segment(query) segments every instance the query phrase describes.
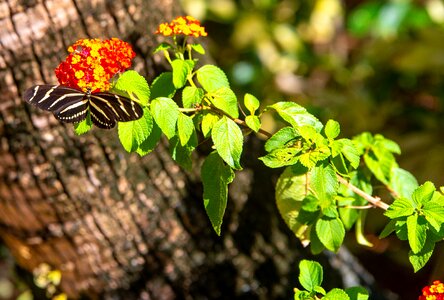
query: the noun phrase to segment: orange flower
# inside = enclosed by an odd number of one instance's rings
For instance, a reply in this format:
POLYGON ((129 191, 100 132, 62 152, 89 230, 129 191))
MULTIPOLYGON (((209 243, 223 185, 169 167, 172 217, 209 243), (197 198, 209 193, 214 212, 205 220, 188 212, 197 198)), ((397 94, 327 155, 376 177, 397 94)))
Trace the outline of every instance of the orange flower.
POLYGON ((206 32, 204 27, 202 26, 198 20, 190 16, 179 16, 169 23, 164 23, 160 24, 155 34, 161 34, 165 36, 180 35, 199 37, 202 36, 207 36, 207 32, 206 32))
POLYGON ((432 285, 424 287, 422 290, 422 294, 423 295, 419 296, 418 300, 444 300, 444 284, 442 283, 438 280, 435 280, 432 285))
POLYGON ((135 55, 134 52, 129 44, 116 38, 112 38, 107 40, 93 39, 81 39, 68 48, 69 55, 55 70, 55 72, 60 84, 80 89, 86 92, 88 89, 92 92, 105 91, 110 88, 110 79, 119 72, 122 72, 131 66, 131 62, 135 55))

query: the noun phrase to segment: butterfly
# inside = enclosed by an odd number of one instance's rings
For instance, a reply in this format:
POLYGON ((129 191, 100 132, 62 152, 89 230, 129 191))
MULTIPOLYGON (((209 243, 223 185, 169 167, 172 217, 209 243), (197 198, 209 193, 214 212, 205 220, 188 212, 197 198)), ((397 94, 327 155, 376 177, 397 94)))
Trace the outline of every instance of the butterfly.
POLYGON ((142 107, 136 102, 126 97, 106 92, 91 93, 91 91, 84 92, 80 90, 61 85, 36 85, 24 91, 23 100, 34 105, 41 109, 52 112, 57 119, 66 123, 77 123, 85 119, 89 111, 92 123, 100 128, 107 129, 113 128, 117 122, 123 122, 136 120, 142 117, 143 113, 142 107))

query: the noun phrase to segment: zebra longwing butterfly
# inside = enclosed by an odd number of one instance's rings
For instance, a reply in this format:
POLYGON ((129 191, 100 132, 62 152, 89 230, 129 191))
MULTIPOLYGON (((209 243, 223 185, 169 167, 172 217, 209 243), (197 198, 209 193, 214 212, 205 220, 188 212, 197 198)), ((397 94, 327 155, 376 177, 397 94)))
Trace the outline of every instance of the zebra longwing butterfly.
POLYGON ((86 119, 88 110, 93 124, 100 128, 107 129, 113 128, 117 122, 122 122, 136 120, 142 117, 143 113, 142 107, 136 102, 126 97, 106 92, 91 93, 60 85, 36 85, 26 90, 23 96, 24 100, 36 106, 41 109, 52 112, 57 119, 66 123, 76 123, 86 119))

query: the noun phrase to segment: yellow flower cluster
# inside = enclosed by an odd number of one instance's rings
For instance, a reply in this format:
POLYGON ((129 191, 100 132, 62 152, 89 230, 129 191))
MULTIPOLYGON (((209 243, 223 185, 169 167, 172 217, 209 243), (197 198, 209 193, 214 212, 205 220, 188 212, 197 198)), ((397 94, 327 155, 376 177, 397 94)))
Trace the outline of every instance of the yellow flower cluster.
POLYGON ((179 16, 169 23, 164 23, 160 24, 155 34, 161 34, 165 36, 181 35, 198 37, 203 36, 207 36, 207 33, 202 25, 201 27, 200 21, 190 16, 179 16))

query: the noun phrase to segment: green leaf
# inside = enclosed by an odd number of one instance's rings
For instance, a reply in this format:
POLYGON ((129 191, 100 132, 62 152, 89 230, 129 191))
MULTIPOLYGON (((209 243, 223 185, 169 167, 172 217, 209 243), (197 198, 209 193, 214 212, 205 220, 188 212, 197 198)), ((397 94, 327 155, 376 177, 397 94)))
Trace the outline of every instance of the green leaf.
POLYGON ((418 205, 424 204, 430 201, 431 200, 436 189, 433 183, 429 181, 427 181, 423 185, 419 186, 416 190, 415 189, 412 195, 412 200, 418 205))
POLYGON ((201 125, 202 132, 204 136, 204 137, 208 137, 213 127, 221 118, 220 116, 214 113, 210 112, 204 112, 201 125))
POLYGON ((277 180, 275 191, 276 204, 280 214, 291 231, 300 239, 302 243, 309 241, 308 237, 306 235, 307 226, 304 225, 298 222, 297 219, 301 206, 302 200, 306 197, 307 193, 306 187, 308 179, 306 172, 308 170, 301 168, 297 169, 293 167, 287 167, 277 180))
POLYGON ((407 198, 411 198, 413 191, 418 187, 418 183, 415 177, 409 172, 403 169, 399 168, 393 168, 391 174, 390 179, 389 186, 395 193, 401 197, 407 198))
POLYGON ((198 53, 203 55, 205 54, 205 50, 201 44, 195 43, 197 44, 191 44, 191 48, 198 53))
POLYGON ((86 133, 92 129, 93 125, 93 123, 92 123, 89 110, 87 112, 86 118, 80 122, 74 124, 74 128, 76 136, 77 135, 81 135, 86 133))
POLYGON ((193 69, 194 67, 194 61, 190 60, 189 60, 176 59, 171 62, 173 77, 173 83, 175 88, 177 89, 182 88, 185 84, 187 80, 187 78, 193 69))
POLYGON ((127 152, 132 152, 136 151, 139 147, 149 136, 151 132, 153 125, 153 121, 152 117, 148 108, 144 108, 142 118, 133 121, 125 122, 118 122, 118 135, 121 143, 124 148, 127 152))
POLYGON ((440 231, 441 227, 444 223, 444 203, 443 198, 444 198, 441 194, 436 193, 438 196, 433 197, 438 199, 437 200, 433 199, 432 201, 425 203, 422 212, 424 215, 426 219, 434 229, 438 232, 440 231))
POLYGON ((347 139, 341 139, 337 141, 342 143, 342 150, 341 152, 350 163, 351 164, 353 168, 358 168, 360 161, 360 157, 359 153, 354 144, 351 140, 347 139))
POLYGON ((147 106, 150 96, 150 89, 146 79, 137 72, 133 70, 128 70, 119 76, 113 88, 119 91, 123 91, 127 93, 131 96, 135 94, 137 102, 143 106, 147 106))
POLYGON ((259 100, 254 96, 248 93, 244 95, 244 104, 245 106, 249 111, 251 115, 254 115, 256 110, 259 108, 260 104, 259 100))
POLYGON ((401 154, 401 150, 398 144, 395 142, 386 138, 379 134, 376 134, 375 136, 376 144, 378 148, 381 148, 381 146, 387 151, 397 154, 401 154))
POLYGON ((192 166, 192 162, 191 155, 197 145, 197 137, 194 131, 190 138, 188 143, 184 145, 181 144, 177 136, 172 137, 170 141, 170 153, 173 159, 182 167, 187 170, 191 170, 192 166))
POLYGON ((364 155, 364 161, 366 165, 376 178, 384 184, 388 184, 391 171, 394 161, 389 153, 385 153, 388 155, 377 157, 374 152, 369 152, 364 155))
POLYGON ((337 252, 342 243, 345 236, 345 230, 343 225, 339 218, 334 219, 324 218, 325 217, 318 219, 315 226, 317 235, 318 235, 319 239, 326 248, 330 251, 337 252))
POLYGON ((328 147, 320 146, 315 149, 301 155, 300 156, 300 162, 305 166, 310 169, 314 167, 319 162, 326 160, 331 155, 330 151, 328 147))
POLYGON ((256 116, 248 115, 250 116, 246 116, 245 121, 247 126, 251 129, 256 132, 258 132, 261 127, 261 122, 258 116, 256 116))
POLYGON ((269 138, 265 144, 265 149, 267 152, 271 152, 279 148, 287 148, 288 146, 292 146, 294 141, 299 135, 293 127, 284 127, 278 131, 270 138, 269 138))
POLYGON ((267 167, 272 168, 277 168, 285 166, 288 166, 296 164, 299 160, 299 156, 298 155, 301 151, 301 149, 293 148, 285 148, 283 149, 277 149, 268 154, 264 156, 259 158, 267 167))
POLYGON ((350 298, 344 290, 336 288, 333 289, 327 293, 323 299, 324 300, 350 300, 350 298))
POLYGON ((340 131, 340 126, 338 122, 330 119, 331 120, 328 120, 325 126, 324 130, 326 137, 330 139, 334 139, 339 135, 340 131))
POLYGON ((204 206, 214 229, 218 235, 220 235, 223 216, 226 208, 228 192, 228 184, 232 182, 234 178, 234 173, 230 167, 225 165, 225 164, 217 152, 212 152, 205 160, 202 166, 201 172, 203 187, 204 206))
POLYGON ((357 287, 352 287, 345 289, 345 291, 350 298, 350 300, 367 300, 369 299, 369 295, 367 290, 364 288, 359 286, 357 287))
POLYGON ((382 231, 379 236, 380 239, 384 238, 388 236, 396 230, 396 220, 390 220, 387 225, 386 225, 382 231))
POLYGON ((197 70, 197 79, 203 88, 208 92, 212 92, 219 89, 223 87, 229 87, 229 83, 227 77, 223 71, 219 68, 213 65, 205 65, 197 70))
POLYGON ((243 142, 243 137, 242 132, 238 125, 232 120, 224 116, 213 126, 212 132, 211 136, 216 149, 220 156, 228 165, 234 169, 241 170, 240 161, 240 157, 242 152, 243 142))
POLYGON ((190 138, 195 131, 194 124, 192 118, 180 112, 178 116, 177 123, 177 127, 178 135, 180 140, 180 144, 183 146, 187 144, 190 138))
POLYGON ((168 44, 170 43, 163 42, 161 43, 153 50, 153 54, 157 53, 158 52, 167 50, 173 47, 171 46, 173 45, 168 44))
POLYGON ((427 232, 428 228, 427 223, 424 217, 415 214, 408 217, 407 218, 408 241, 413 253, 417 253, 421 251, 425 244, 427 236, 427 232))
POLYGON ((151 86, 151 99, 153 99, 161 97, 173 98, 174 94, 175 96, 176 89, 173 83, 173 79, 172 72, 164 72, 154 79, 151 86))
MULTIPOLYGON (((294 300, 313 300, 313 297, 312 297, 310 292, 306 291, 302 291, 295 289, 296 291, 295 290, 294 300)), ((16 299, 19 300, 24 300, 22 299, 16 299)))
POLYGON ((234 93, 229 87, 222 87, 218 89, 213 91, 212 91, 209 97, 212 104, 217 108, 228 114, 230 116, 234 118, 238 118, 239 114, 236 95, 234 93))
POLYGON ((310 233, 310 249, 312 253, 312 254, 316 255, 321 253, 321 252, 325 250, 325 246, 323 244, 320 240, 315 228, 311 228, 310 233))
POLYGON ((423 267, 428 261, 432 255, 434 250, 435 244, 430 235, 427 239, 425 244, 421 251, 417 253, 412 252, 414 251, 409 251, 409 260, 413 267, 415 273, 423 267))
POLYGON ((411 215, 415 212, 414 207, 412 202, 406 198, 398 198, 390 205, 388 209, 388 210, 383 214, 392 219, 397 218, 410 216, 411 215))
POLYGON ((157 98, 152 101, 150 107, 152 115, 164 134, 170 139, 176 134, 176 125, 179 114, 179 108, 173 100, 169 98, 161 97, 162 98, 157 98))
POLYGON ((306 260, 302 260, 299 264, 300 273, 299 276, 299 281, 303 288, 310 292, 314 291, 315 287, 321 286, 323 279, 323 271, 322 267, 318 262, 314 261, 306 260))
POLYGON ((334 203, 333 199, 337 192, 339 185, 335 170, 328 163, 323 165, 317 166, 312 169, 310 186, 314 193, 321 202, 322 203, 327 203, 324 205, 321 204, 322 207, 327 207, 334 203))
POLYGON ((293 126, 297 130, 303 126, 309 126, 314 128, 318 132, 320 132, 322 128, 322 123, 320 123, 318 119, 311 114, 307 112, 305 108, 293 102, 279 102, 267 107, 274 109, 282 118, 284 120, 293 126))
POLYGON ((186 108, 195 108, 197 104, 198 105, 201 104, 204 93, 203 89, 191 86, 187 86, 183 89, 182 94, 182 99, 183 107, 186 108))
POLYGON ((162 132, 158 125, 153 120, 153 124, 151 132, 148 138, 140 144, 136 151, 140 156, 144 156, 148 154, 154 150, 161 137, 162 132))

